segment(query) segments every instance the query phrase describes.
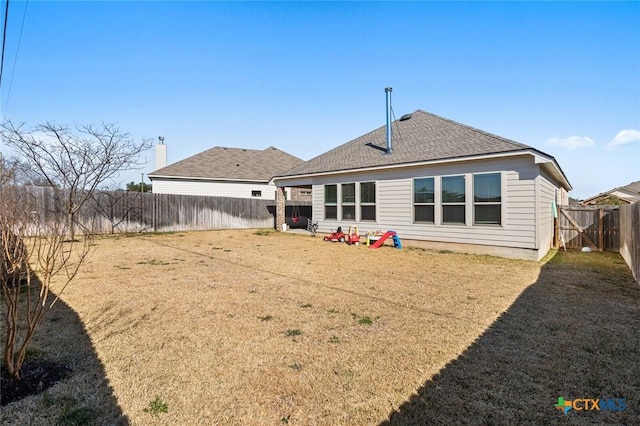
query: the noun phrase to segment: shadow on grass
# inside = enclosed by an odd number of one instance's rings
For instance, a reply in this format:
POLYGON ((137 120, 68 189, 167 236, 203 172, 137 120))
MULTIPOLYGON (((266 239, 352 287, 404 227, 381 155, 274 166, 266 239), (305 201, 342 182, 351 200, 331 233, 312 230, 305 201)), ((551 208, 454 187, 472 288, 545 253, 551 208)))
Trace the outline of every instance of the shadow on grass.
MULTIPOLYGON (((58 300, 39 325, 27 350, 27 355, 23 368, 29 364, 47 367, 55 364, 57 369, 71 370, 68 377, 37 393, 3 406, 0 418, 2 425, 47 424, 128 425, 129 421, 120 408, 106 377, 106 372, 95 351, 84 325, 74 310, 62 300, 58 300)), ((32 286, 32 291, 37 292, 40 286, 36 284, 32 286)), ((2 319, 7 308, 2 304, 2 319)), ((50 370, 45 372, 45 375, 55 374, 50 370)), ((50 295, 49 302, 56 296, 50 295)), ((4 351, 4 332, 2 338, 4 351)))
POLYGON ((390 415, 382 425, 477 424, 640 424, 640 289, 620 256, 612 253, 587 253, 561 251, 542 267, 538 280, 524 291, 509 309, 463 353, 422 386, 410 399, 390 415), (624 398, 627 408, 623 411, 569 411, 566 415, 554 408, 559 396, 569 401, 580 398, 624 398))

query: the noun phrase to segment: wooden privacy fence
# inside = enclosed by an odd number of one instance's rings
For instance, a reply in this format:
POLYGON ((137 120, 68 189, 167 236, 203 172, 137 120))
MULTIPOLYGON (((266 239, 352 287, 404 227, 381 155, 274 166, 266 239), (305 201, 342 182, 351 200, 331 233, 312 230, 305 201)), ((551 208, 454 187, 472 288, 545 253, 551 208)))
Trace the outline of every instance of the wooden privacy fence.
MULTIPOLYGON (((270 200, 146 193, 129 192, 121 190, 114 191, 98 191, 79 211, 76 218, 77 223, 95 233, 153 232, 224 229, 266 228, 275 226, 275 201, 270 200)), ((22 189, 28 192, 36 201, 42 221, 54 217, 58 218, 64 211, 53 190, 47 187, 26 187, 22 189)))
POLYGON ((579 249, 583 247, 589 247, 593 250, 604 251, 620 251, 620 218, 618 206, 559 206, 559 214, 556 231, 556 246, 562 246, 579 249))
POLYGON ((620 254, 630 268, 636 281, 640 284, 640 201, 632 204, 620 206, 620 231, 621 235, 620 244, 620 254))

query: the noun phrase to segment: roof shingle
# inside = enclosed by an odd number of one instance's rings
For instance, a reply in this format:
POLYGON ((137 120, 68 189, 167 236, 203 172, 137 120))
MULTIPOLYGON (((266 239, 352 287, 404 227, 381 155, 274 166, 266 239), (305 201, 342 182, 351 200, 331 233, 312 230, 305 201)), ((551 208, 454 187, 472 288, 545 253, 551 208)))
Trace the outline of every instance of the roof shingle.
POLYGON ((392 154, 386 154, 386 126, 381 127, 316 157, 277 176, 283 177, 375 167, 492 154, 534 149, 529 146, 458 123, 418 109, 405 120, 397 120, 393 122, 392 154))
POLYGON ((217 146, 167 166, 148 174, 152 178, 161 176, 181 178, 193 178, 258 181, 269 181, 273 176, 283 172, 304 162, 300 159, 274 147, 270 147, 262 150, 220 147, 217 146))

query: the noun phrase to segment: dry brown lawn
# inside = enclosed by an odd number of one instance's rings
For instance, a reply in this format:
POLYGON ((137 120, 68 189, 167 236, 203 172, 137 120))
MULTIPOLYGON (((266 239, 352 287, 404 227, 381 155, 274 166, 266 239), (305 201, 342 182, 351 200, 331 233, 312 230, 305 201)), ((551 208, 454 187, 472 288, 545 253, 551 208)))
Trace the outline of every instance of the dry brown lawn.
POLYGON ((640 290, 618 254, 561 253, 544 263, 412 249, 397 250, 387 246, 377 250, 326 242, 318 237, 249 230, 104 237, 97 240, 94 252, 80 276, 63 294, 63 302, 52 312, 34 342, 33 355, 66 361, 74 368, 74 376, 42 394, 2 407, 2 424, 181 424, 308 425, 440 424, 605 423, 640 424, 640 290), (620 413, 559 413, 552 407, 558 398, 626 398, 628 409, 620 413))

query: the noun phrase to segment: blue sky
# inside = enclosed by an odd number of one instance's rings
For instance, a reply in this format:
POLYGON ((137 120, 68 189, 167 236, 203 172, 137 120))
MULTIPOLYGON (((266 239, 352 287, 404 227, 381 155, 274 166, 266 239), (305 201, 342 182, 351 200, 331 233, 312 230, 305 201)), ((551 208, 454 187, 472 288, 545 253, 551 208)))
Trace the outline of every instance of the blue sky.
MULTIPOLYGON (((534 147, 555 157, 573 185, 572 197, 583 198, 640 179, 640 2, 248 2, 98 2, 10 1, 0 104, 3 118, 35 124, 47 121, 72 124, 116 123, 135 138, 165 136, 170 164, 216 145, 260 149, 272 145, 307 160, 385 124, 385 87, 393 86, 392 103, 396 117, 421 109, 534 147)), ((140 171, 121 175, 120 182, 140 179, 140 171)), ((148 152, 144 174, 153 171, 153 151, 148 152)))

